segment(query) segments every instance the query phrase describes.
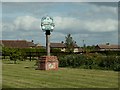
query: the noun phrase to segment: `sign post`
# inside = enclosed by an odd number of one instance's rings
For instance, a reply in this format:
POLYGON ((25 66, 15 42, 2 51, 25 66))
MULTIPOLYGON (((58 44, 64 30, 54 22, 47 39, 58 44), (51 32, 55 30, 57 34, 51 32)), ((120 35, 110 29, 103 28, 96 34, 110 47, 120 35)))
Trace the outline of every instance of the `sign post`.
POLYGON ((50 56, 50 30, 47 30, 46 33, 46 46, 47 56, 50 56))
POLYGON ((54 26, 53 18, 52 18, 48 16, 44 17, 41 19, 41 27, 44 32, 45 32, 46 36, 46 48, 47 56, 41 56, 38 61, 39 61, 38 64, 39 62, 38 67, 38 69, 43 70, 57 70, 58 68, 58 60, 56 56, 50 56, 50 35, 51 33, 49 32, 52 32, 54 28, 55 24, 54 26))
POLYGON ((43 17, 41 20, 41 27, 44 32, 47 32, 45 33, 46 35, 46 44, 47 56, 50 56, 50 32, 52 32, 54 28, 54 26, 55 26, 52 18, 48 16, 47 17, 43 17))

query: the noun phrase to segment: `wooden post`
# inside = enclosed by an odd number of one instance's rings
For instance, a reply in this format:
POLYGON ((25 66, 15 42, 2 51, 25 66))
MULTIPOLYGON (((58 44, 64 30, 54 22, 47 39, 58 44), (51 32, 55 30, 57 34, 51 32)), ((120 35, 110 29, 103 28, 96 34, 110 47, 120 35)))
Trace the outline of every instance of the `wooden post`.
POLYGON ((46 30, 46 46, 47 56, 50 56, 50 30, 46 30))

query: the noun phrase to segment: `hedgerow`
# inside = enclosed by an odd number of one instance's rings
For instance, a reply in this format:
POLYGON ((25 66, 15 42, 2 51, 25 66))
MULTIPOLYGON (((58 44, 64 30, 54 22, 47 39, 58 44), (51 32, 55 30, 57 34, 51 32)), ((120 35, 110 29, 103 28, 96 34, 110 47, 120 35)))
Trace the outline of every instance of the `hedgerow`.
POLYGON ((79 55, 71 54, 73 55, 68 55, 59 57, 59 66, 62 67, 68 67, 77 68, 92 69, 100 69, 111 70, 120 71, 120 57, 118 56, 104 56, 100 54, 90 54, 86 55, 88 54, 83 54, 79 55))

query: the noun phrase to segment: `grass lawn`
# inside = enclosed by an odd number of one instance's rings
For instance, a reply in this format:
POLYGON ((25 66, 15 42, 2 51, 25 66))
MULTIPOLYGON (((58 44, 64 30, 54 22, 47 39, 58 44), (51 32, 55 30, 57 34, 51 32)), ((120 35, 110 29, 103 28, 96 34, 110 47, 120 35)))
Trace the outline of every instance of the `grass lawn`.
POLYGON ((54 70, 49 71, 35 70, 35 65, 34 67, 35 61, 18 61, 19 64, 9 64, 8 61, 3 61, 3 69, 2 73, 3 77, 2 76, 3 80, 2 84, 3 88, 117 88, 118 86, 118 72, 103 70, 97 70, 81 69, 63 68, 59 68, 59 70, 57 71, 52 71, 54 70), (27 66, 30 68, 25 68, 27 66))

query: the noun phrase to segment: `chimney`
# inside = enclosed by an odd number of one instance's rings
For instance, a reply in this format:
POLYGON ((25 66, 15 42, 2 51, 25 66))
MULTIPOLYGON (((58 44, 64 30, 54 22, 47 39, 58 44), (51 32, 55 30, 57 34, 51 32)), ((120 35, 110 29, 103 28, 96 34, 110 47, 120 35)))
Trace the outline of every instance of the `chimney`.
POLYGON ((60 42, 63 43, 64 43, 64 41, 60 42))
POLYGON ((34 42, 32 39, 31 42, 34 42))
POLYGON ((106 45, 110 45, 110 43, 106 43, 106 45))

